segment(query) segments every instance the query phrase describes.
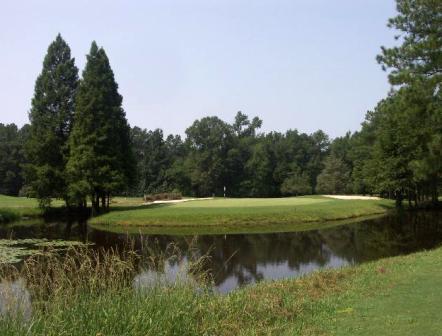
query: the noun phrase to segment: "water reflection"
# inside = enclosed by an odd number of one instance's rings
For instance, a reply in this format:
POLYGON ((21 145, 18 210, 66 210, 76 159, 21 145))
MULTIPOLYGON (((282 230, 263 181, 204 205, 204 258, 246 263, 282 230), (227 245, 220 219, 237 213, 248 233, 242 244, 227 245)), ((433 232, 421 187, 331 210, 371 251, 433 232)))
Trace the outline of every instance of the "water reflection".
POLYGON ((133 287, 138 290, 145 290, 157 286, 167 286, 182 285, 191 286, 197 289, 198 285, 197 280, 192 275, 192 273, 189 268, 189 261, 185 256, 176 263, 172 262, 165 263, 163 269, 153 268, 145 268, 138 274, 134 278, 133 283, 133 287))
POLYGON ((0 284, 0 317, 18 317, 22 318, 27 322, 31 317, 32 310, 31 301, 31 297, 29 292, 25 285, 24 281, 20 278, 14 281, 2 281, 0 284))
POLYGON ((227 292, 237 287, 266 279, 275 279, 300 276, 321 268, 334 268, 407 253, 437 247, 442 241, 442 217, 440 212, 418 212, 384 217, 326 229, 291 233, 218 235, 204 235, 196 237, 157 235, 126 235, 95 230, 79 223, 69 223, 49 225, 45 224, 40 231, 37 225, 26 229, 16 227, 14 232, 0 232, 3 236, 12 234, 16 237, 40 237, 87 240, 94 242, 97 246, 107 248, 114 247, 127 248, 128 237, 132 241, 133 247, 143 254, 146 261, 154 253, 160 252, 166 257, 175 256, 169 261, 153 267, 143 264, 144 271, 135 278, 133 286, 149 286, 155 278, 162 277, 165 282, 175 281, 179 270, 186 269, 189 262, 196 260, 202 256, 207 255, 203 270, 210 274, 217 289, 222 292, 227 292), (178 248, 171 249, 170 245, 178 248))
MULTIPOLYGON (((434 212, 417 213, 407 213, 396 216, 390 216, 327 229, 292 233, 221 235, 209 235, 199 236, 196 240, 191 237, 149 236, 136 236, 137 248, 155 245, 158 250, 166 251, 171 242, 184 252, 181 258, 176 259, 161 270, 156 270, 167 274, 179 263, 194 259, 207 253, 209 257, 205 265, 206 270, 212 275, 216 288, 222 292, 227 292, 237 287, 266 279, 276 279, 300 276, 322 268, 334 268, 416 251, 435 247, 442 242, 442 223, 440 213, 434 212)), ((124 235, 104 234, 99 231, 91 232, 90 238, 104 245, 120 244, 128 238, 124 235)))

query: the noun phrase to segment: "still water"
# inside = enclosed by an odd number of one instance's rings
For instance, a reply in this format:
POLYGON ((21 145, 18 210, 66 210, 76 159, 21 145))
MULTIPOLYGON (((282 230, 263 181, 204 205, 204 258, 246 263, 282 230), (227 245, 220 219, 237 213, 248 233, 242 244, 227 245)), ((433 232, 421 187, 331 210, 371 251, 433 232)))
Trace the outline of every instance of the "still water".
POLYGON ((172 251, 171 245, 177 247, 180 252, 178 257, 170 259, 159 269, 144 269, 135 277, 134 282, 142 284, 152 278, 152 274, 163 273, 165 279, 174 279, 185 267, 189 260, 207 255, 203 270, 210 274, 216 289, 224 293, 241 286, 265 280, 295 277, 323 268, 333 268, 365 262, 385 257, 399 255, 436 247, 442 244, 442 212, 417 212, 392 215, 324 229, 299 232, 252 234, 183 236, 132 234, 134 235, 113 233, 95 229, 84 223, 73 222, 57 223, 42 223, 25 226, 15 225, 9 228, 0 228, 0 238, 40 238, 74 240, 93 242, 96 247, 110 248, 112 247, 127 248, 129 239, 135 248, 147 257, 149 253, 176 253, 176 249, 172 251))

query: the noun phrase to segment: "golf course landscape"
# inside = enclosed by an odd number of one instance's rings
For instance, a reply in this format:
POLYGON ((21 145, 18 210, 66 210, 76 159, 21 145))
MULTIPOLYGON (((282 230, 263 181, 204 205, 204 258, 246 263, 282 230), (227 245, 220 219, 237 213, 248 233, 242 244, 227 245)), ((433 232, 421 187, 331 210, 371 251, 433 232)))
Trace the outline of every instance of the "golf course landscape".
POLYGON ((442 336, 442 0, 309 1, 128 1, 89 1, 86 6, 74 1, 9 1, 2 5, 0 42, 6 52, 0 53, 0 214, 0 336, 442 336))
MULTIPOLYGON (((58 335, 69 329, 71 335, 205 335, 386 335, 385 330, 390 335, 436 335, 442 326, 438 318, 442 300, 442 296, 437 289, 442 285, 442 274, 438 265, 442 262, 442 248, 379 260, 359 265, 332 270, 321 270, 298 278, 267 281, 234 290, 225 295, 219 295, 211 289, 211 283, 199 266, 193 266, 199 289, 195 292, 195 284, 178 280, 167 284, 161 282, 140 292, 132 287, 132 277, 136 272, 133 252, 128 259, 110 249, 100 257, 88 248, 73 245, 67 257, 59 258, 48 255, 53 279, 45 283, 44 269, 38 255, 29 257, 24 267, 13 276, 25 279, 35 301, 32 305, 32 322, 28 325, 27 316, 7 315, 0 325, 0 335, 58 335), (71 272, 73 265, 79 262, 75 269, 79 272, 75 277, 71 272)), ((307 231, 360 222, 366 218, 394 213, 394 201, 382 199, 338 199, 322 196, 305 196, 282 198, 241 198, 185 199, 174 202, 145 203, 140 197, 116 197, 112 199, 109 212, 90 218, 89 223, 91 228, 124 234, 202 234, 307 231)), ((13 214, 11 219, 38 218, 44 214, 35 199, 0 196, 0 214, 13 214)), ((64 206, 61 201, 54 200, 52 204, 56 209, 64 206)), ((0 267, 0 273, 11 269, 0 267)))
POLYGON ((196 233, 203 229, 209 230, 213 233, 237 232, 258 229, 269 231, 280 231, 285 228, 298 229, 311 229, 334 221, 350 219, 366 216, 382 214, 395 207, 394 202, 387 200, 342 200, 319 196, 308 196, 304 197, 276 198, 255 198, 225 199, 221 198, 198 200, 192 200, 178 203, 140 204, 134 204, 132 199, 116 199, 110 212, 90 219, 90 225, 98 225, 105 230, 107 225, 112 228, 119 226, 126 229, 150 228, 160 230, 178 230, 187 229, 188 233, 196 233), (132 205, 125 206, 126 202, 132 205))
MULTIPOLYGON (((193 199, 177 203, 159 203, 147 204, 140 198, 131 198, 117 197, 112 200, 110 212, 94 217, 89 222, 90 224, 111 227, 140 228, 181 229, 186 228, 195 230, 208 228, 214 232, 218 231, 223 233, 234 230, 244 230, 256 228, 269 231, 280 231, 284 228, 308 229, 310 223, 325 224, 332 221, 353 219, 366 216, 382 214, 395 207, 392 200, 373 200, 369 199, 343 200, 320 196, 306 196, 304 197, 274 198, 220 198, 199 200, 193 199)), ((33 199, 0 195, 0 218, 5 222, 22 218, 43 216, 43 212, 38 207, 38 202, 33 199)), ((62 206, 62 202, 56 200, 52 202, 55 208, 62 206)))

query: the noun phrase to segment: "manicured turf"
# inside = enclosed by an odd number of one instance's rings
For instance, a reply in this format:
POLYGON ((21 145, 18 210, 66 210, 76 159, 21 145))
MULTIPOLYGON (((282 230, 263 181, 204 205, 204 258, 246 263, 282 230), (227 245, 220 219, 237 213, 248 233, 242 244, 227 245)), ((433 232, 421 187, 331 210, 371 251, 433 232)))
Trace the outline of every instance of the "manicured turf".
POLYGON ((336 326, 339 333, 345 335, 434 335, 442 334, 442 321, 439 316, 442 309, 442 294, 440 290, 442 283, 442 248, 434 251, 414 254, 408 256, 383 260, 356 268, 356 274, 351 280, 351 284, 347 293, 341 294, 332 306, 338 307, 335 315, 337 319, 336 326))
POLYGON ((439 335, 442 328, 440 313, 442 309, 442 247, 433 251, 381 260, 350 268, 317 272, 304 278, 262 283, 234 291, 227 295, 220 295, 178 282, 167 286, 158 285, 144 291, 135 290, 126 263, 119 260, 117 255, 110 255, 97 264, 84 254, 79 265, 71 260, 50 265, 52 279, 46 279, 47 268, 32 263, 23 276, 34 294, 32 316, 26 324, 16 318, 0 321, 0 335, 6 335, 150 335, 338 335, 347 336, 368 335, 372 336, 439 335))
POLYGON ((19 197, 8 196, 4 195, 0 195, 0 208, 37 208, 38 204, 37 200, 33 198, 19 197))
MULTIPOLYGON (((34 217, 42 215, 42 210, 38 208, 38 203, 36 199, 23 197, 11 197, 13 196, 0 195, 0 223, 4 222, 8 222, 19 219, 23 217, 34 217)), ((54 200, 52 204, 55 208, 60 206, 64 203, 59 200, 54 200)))
POLYGON ((194 225, 189 226, 183 225, 149 225, 139 226, 135 225, 103 224, 93 224, 89 223, 90 226, 97 230, 112 232, 120 234, 167 235, 179 236, 182 235, 214 235, 237 234, 249 234, 254 233, 258 234, 284 232, 297 232, 302 231, 323 229, 337 226, 350 224, 377 218, 384 216, 384 213, 372 215, 345 219, 315 222, 268 224, 244 224, 238 223, 234 225, 202 225, 198 226, 194 225))
POLYGON ((174 204, 157 204, 134 207, 123 207, 115 208, 109 213, 91 219, 90 224, 135 226, 142 227, 175 227, 179 228, 188 227, 218 227, 223 232, 233 228, 240 229, 255 227, 266 227, 270 225, 281 226, 346 219, 383 213, 393 207, 393 202, 385 200, 339 200, 317 196, 311 197, 274 198, 268 199, 226 199, 200 200, 174 204))
POLYGON ((36 200, 22 197, 15 197, 0 195, 0 223, 10 222, 14 220, 17 220, 23 217, 32 217, 41 215, 41 211, 42 210, 38 209, 38 204, 36 200))

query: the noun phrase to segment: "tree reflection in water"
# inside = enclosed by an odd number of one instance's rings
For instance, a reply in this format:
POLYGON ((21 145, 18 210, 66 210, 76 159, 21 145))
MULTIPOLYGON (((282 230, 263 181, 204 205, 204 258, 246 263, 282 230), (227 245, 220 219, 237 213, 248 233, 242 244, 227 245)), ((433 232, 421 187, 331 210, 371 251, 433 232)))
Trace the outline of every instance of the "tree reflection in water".
POLYGON ((165 263, 143 263, 139 266, 144 270, 135 281, 151 281, 153 272, 166 273, 165 279, 174 279, 179 269, 186 269, 186 262, 197 260, 203 256, 208 255, 202 270, 210 274, 218 290, 225 292, 240 286, 263 280, 300 276, 321 268, 334 268, 412 252, 437 247, 442 241, 442 219, 441 212, 406 212, 398 215, 393 215, 325 229, 290 233, 216 235, 203 235, 195 237, 185 236, 151 235, 127 235, 95 230, 84 224, 70 223, 42 224, 40 229, 36 226, 14 228, 14 232, 0 230, 0 236, 17 238, 38 237, 87 240, 95 243, 96 247, 125 249, 129 245, 143 254, 142 260, 147 261, 156 253, 167 257, 174 256, 165 263))
MULTIPOLYGON (((409 253, 423 249, 433 248, 442 242, 442 223, 440 213, 434 212, 408 213, 364 221, 358 223, 325 229, 291 233, 219 235, 206 235, 195 237, 176 237, 156 235, 152 236, 138 236, 136 245, 139 250, 142 245, 155 245, 157 250, 166 251, 171 243, 177 246, 182 255, 169 261, 163 268, 155 271, 176 273, 178 267, 182 267, 183 261, 194 260, 206 254, 209 258, 204 265, 205 270, 211 274, 218 291, 226 292, 240 286, 257 282, 266 279, 276 279, 300 276, 322 268, 333 268, 360 263, 385 257, 409 253)), ((116 244, 116 240, 124 241, 128 237, 123 235, 107 236, 107 244, 116 244)))

